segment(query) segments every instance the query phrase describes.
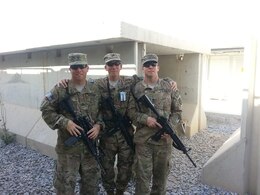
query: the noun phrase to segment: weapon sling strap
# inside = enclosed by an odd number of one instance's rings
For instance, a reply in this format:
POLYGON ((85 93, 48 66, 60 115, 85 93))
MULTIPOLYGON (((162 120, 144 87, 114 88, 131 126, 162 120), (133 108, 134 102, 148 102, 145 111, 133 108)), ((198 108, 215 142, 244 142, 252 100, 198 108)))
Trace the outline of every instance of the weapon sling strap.
MULTIPOLYGON (((77 117, 76 111, 75 113, 72 103, 71 98, 71 97, 75 95, 77 93, 72 93, 72 95, 69 91, 69 87, 68 86, 64 89, 66 90, 66 95, 64 99, 67 99, 67 103, 69 104, 66 109, 72 116, 75 120, 77 117)), ((90 116, 88 113, 86 117, 91 121, 92 121, 90 116)))
MULTIPOLYGON (((114 100, 111 95, 110 84, 109 83, 109 79, 107 76, 107 84, 108 94, 109 98, 111 98, 113 102, 114 105, 114 100)), ((129 97, 127 97, 127 106, 125 110, 124 116, 128 115, 127 114, 127 109, 129 105, 130 97, 130 95, 128 95, 129 97)), ((131 90, 130 91, 131 93, 131 90)))
POLYGON ((65 95, 62 99, 61 101, 60 99, 58 110, 59 112, 62 109, 64 109, 71 114, 73 118, 76 118, 76 114, 73 109, 73 107, 71 101, 71 96, 75 95, 74 94, 70 94, 68 89, 68 85, 65 89, 66 93, 65 91, 65 95), (68 103, 65 103, 66 102, 68 103))

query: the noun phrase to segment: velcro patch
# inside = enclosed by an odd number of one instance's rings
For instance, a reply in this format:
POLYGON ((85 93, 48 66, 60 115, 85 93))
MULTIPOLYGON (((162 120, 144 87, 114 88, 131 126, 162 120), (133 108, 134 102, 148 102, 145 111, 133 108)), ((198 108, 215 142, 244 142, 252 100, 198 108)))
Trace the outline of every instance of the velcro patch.
POLYGON ((44 96, 50 101, 52 101, 54 98, 52 93, 50 92, 49 92, 44 96))

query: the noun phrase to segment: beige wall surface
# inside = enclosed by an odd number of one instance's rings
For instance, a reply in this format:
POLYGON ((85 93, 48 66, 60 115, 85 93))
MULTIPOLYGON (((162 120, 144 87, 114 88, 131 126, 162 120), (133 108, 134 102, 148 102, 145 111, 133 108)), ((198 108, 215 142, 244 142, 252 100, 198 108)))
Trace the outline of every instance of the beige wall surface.
MULTIPOLYGON (((239 74, 238 78, 242 79, 242 96, 243 101, 242 114, 241 119, 242 117, 241 129, 237 130, 234 134, 213 156, 203 167, 202 176, 202 181, 207 184, 222 187, 241 194, 256 195, 260 194, 260 157, 259 153, 260 143, 259 119, 260 111, 260 58, 260 52, 259 43, 260 39, 250 40, 245 48, 242 78, 241 77, 239 69, 240 66, 233 66, 234 70, 238 70, 238 71, 233 71, 234 74, 239 74)), ((234 58, 233 64, 239 65, 239 58, 234 58)), ((223 79, 229 80, 231 76, 225 75, 223 79)), ((241 81, 235 80, 234 88, 237 83, 241 83, 241 81)), ((232 59, 222 57, 222 62, 226 59, 232 59)), ((229 98, 231 97, 225 95, 221 97, 229 98)), ((215 67, 219 71, 221 67, 215 67)), ((228 89, 232 87, 233 86, 229 86, 228 89)))
MULTIPOLYGON (((51 131, 42 120, 40 114, 39 108, 43 97, 56 83, 62 79, 70 77, 67 64, 67 54, 73 52, 82 52, 88 54, 88 61, 90 65, 90 70, 93 66, 95 71, 99 71, 104 69, 103 56, 109 51, 117 52, 121 54, 121 58, 123 62, 123 71, 128 72, 133 72, 141 74, 140 58, 148 52, 145 43, 138 43, 133 41, 126 42, 91 46, 83 46, 59 49, 34 50, 34 52, 12 53, 4 56, 0 62, 0 89, 3 100, 7 106, 9 119, 16 118, 17 122, 12 124, 8 121, 10 131, 21 135, 19 139, 23 143, 48 155, 55 157, 54 147, 56 143, 56 131, 51 131), (31 121, 26 123, 23 121, 31 121)), ((185 54, 183 60, 178 60, 175 55, 159 55, 161 68, 160 73, 160 77, 169 77, 177 81, 182 97, 184 105, 183 114, 184 120, 187 124, 187 136, 189 137, 195 134, 198 130, 206 127, 206 121, 205 114, 201 105, 201 92, 200 81, 202 65, 200 54, 185 54)), ((106 73, 102 75, 93 74, 87 75, 91 78, 104 77, 106 73)))
POLYGON ((197 133, 199 129, 203 129, 207 127, 206 116, 202 104, 202 89, 201 80, 203 76, 202 69, 203 63, 201 63, 201 54, 184 54, 182 60, 178 59, 178 55, 163 55, 159 56, 160 72, 159 70, 160 77, 169 77, 176 81, 178 86, 179 91, 180 91, 183 103, 183 119, 187 124, 187 128, 186 130, 188 138, 197 133))

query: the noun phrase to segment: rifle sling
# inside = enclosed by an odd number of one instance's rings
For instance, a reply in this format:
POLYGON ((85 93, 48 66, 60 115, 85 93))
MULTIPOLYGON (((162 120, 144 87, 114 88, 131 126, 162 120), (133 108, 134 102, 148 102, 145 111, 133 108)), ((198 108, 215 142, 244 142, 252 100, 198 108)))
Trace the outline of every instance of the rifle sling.
MULTIPOLYGON (((112 102, 114 106, 114 100, 113 98, 112 98, 110 86, 109 82, 109 78, 107 76, 107 84, 108 96, 113 102, 112 102)), ((126 108, 123 116, 126 116, 127 114, 127 109, 129 105, 130 99, 130 97, 128 94, 129 97, 127 97, 127 107, 126 108)), ((114 117, 113 121, 115 122, 116 120, 114 117)), ((116 110, 114 110, 117 112, 120 112, 116 110)))

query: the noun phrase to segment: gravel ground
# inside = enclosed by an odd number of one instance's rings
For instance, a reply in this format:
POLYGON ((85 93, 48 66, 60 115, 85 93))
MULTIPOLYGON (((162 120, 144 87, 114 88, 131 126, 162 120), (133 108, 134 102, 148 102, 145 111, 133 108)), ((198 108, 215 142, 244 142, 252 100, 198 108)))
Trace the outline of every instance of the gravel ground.
MULTIPOLYGON (((202 184, 200 180, 200 175, 202 167, 215 152, 230 136, 240 125, 240 116, 206 113, 208 120, 208 128, 199 132, 190 139, 182 138, 184 144, 192 148, 190 154, 191 158, 196 162, 197 166, 195 169, 193 166, 185 155, 174 149, 173 154, 173 161, 174 165, 169 176, 167 187, 167 195, 185 195, 189 194, 206 195, 218 194, 225 195, 236 195, 236 193, 226 191, 222 189, 209 186, 202 184)), ((54 160, 33 150, 27 148, 17 143, 5 145, 0 141, 0 194, 5 195, 24 194, 28 195, 35 194, 55 194, 52 184, 53 176, 54 160)), ((124 194, 134 194, 134 187, 133 183, 130 183, 127 192, 124 194)), ((99 195, 105 194, 101 184, 99 186, 99 195)), ((76 190, 78 193, 78 185, 76 190)))

